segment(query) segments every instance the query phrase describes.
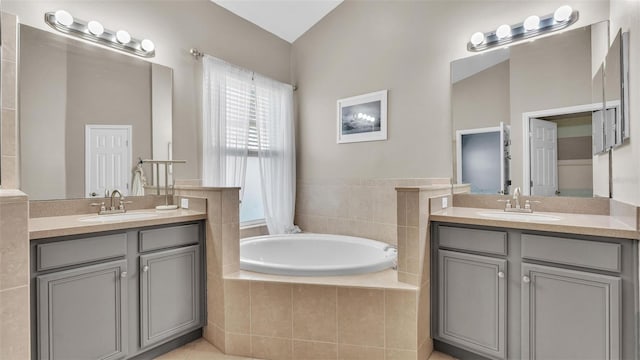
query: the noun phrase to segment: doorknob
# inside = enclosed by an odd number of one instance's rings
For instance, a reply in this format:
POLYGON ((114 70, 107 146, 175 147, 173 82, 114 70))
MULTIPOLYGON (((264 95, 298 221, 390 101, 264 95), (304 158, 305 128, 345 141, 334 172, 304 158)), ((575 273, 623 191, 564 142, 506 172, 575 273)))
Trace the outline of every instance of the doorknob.
POLYGON ((530 283, 530 279, 529 276, 524 275, 522 279, 524 283, 530 283))
POLYGON ((497 274, 499 278, 503 278, 505 277, 505 273, 501 271, 500 270, 497 274))
POLYGON ((127 277, 127 273, 128 272, 125 271, 121 272, 121 276, 122 278, 126 278, 127 277))
POLYGON ((95 192, 93 192, 89 195, 92 197, 96 197, 97 195, 97 193, 95 192))
POLYGON ((149 270, 149 266, 145 265, 146 266, 143 266, 142 270, 144 271, 142 272, 147 272, 149 270))

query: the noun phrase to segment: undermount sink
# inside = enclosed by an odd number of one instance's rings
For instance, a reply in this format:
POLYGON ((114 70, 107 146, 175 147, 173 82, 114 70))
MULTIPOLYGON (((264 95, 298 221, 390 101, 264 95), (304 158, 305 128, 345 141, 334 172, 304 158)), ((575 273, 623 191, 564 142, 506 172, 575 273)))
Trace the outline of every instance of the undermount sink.
POLYGON ((98 223, 113 222, 129 220, 137 220, 155 217, 159 215, 156 213, 137 212, 139 213, 126 213, 103 215, 94 215, 78 219, 79 221, 86 222, 94 222, 98 223))
POLYGON ((496 211, 491 212, 478 212, 478 215, 485 217, 496 219, 506 220, 525 221, 558 221, 562 219, 556 216, 543 214, 533 213, 522 213, 512 212, 496 211))

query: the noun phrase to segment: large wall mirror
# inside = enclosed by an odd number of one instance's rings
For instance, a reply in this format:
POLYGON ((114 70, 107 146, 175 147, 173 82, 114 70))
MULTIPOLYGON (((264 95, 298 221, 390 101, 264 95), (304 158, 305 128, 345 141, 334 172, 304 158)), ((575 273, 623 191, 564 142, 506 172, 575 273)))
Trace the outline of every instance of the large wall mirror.
POLYGON ((609 45, 608 22, 602 22, 457 60, 451 63, 452 135, 454 160, 453 169, 455 183, 470 184, 472 194, 511 194, 515 187, 520 187, 523 194, 541 196, 567 196, 580 197, 609 196, 609 170, 608 155, 595 150, 603 131, 603 123, 595 120, 602 118, 604 109, 604 68, 602 64, 609 45))
POLYGON ((33 200, 80 198, 104 195, 105 190, 119 189, 125 195, 130 193, 133 173, 139 158, 168 159, 171 146, 172 69, 95 45, 24 25, 20 25, 19 95, 20 131, 20 188, 33 200))

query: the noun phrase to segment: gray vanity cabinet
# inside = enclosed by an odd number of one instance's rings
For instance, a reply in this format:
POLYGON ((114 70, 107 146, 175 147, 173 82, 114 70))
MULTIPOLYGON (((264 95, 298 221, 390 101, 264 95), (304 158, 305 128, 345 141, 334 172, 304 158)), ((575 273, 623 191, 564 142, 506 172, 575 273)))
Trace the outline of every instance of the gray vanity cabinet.
POLYGON ((601 360, 620 359, 620 322, 621 278, 573 270, 523 263, 522 268, 522 355, 522 359, 574 359, 579 360, 596 359, 601 360))
POLYGON ((186 330, 198 328, 201 324, 200 277, 200 245, 186 247, 147 254, 140 256, 140 310, 141 320, 140 327, 142 348, 162 341, 186 330))
POLYGON ((438 250, 438 256, 439 308, 438 337, 444 340, 448 340, 467 348, 493 357, 504 358, 506 349, 505 333, 506 329, 506 260, 502 259, 444 250, 438 250))
POLYGON ((68 270, 36 276, 38 334, 38 359, 96 359, 113 360, 123 358, 127 353, 127 265, 126 260, 120 260, 68 270))

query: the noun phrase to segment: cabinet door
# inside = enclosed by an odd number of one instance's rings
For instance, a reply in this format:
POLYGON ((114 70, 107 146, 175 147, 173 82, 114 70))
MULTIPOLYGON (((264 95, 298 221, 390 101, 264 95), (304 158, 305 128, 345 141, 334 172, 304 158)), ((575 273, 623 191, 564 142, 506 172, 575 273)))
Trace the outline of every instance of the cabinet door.
POLYGON ((442 250, 438 251, 439 260, 439 317, 438 334, 441 339, 477 352, 496 358, 504 358, 506 353, 506 265, 506 260, 442 250))
POLYGON ((182 332, 201 326, 200 275, 200 247, 197 245, 154 253, 140 256, 140 277, 141 344, 143 348, 149 345, 154 344, 182 332))
POLYGON ((522 359, 574 359, 578 360, 599 359, 620 359, 620 312, 621 280, 615 277, 537 265, 522 264, 522 359))
POLYGON ((112 262, 38 276, 37 280, 38 359, 119 359, 127 354, 127 327, 126 260, 112 262))

